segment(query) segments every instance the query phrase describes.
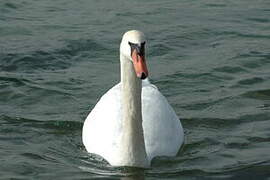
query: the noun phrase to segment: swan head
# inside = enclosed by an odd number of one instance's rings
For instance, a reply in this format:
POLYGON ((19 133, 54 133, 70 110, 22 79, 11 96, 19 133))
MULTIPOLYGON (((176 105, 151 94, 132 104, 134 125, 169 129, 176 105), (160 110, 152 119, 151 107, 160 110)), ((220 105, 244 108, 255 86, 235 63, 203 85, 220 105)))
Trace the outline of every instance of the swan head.
POLYGON ((133 64, 135 72, 138 78, 143 79, 147 78, 148 74, 148 71, 146 63, 145 54, 145 50, 146 40, 144 34, 140 31, 136 30, 133 30, 126 32, 123 36, 120 47, 120 52, 125 58, 125 60, 130 60, 133 64))

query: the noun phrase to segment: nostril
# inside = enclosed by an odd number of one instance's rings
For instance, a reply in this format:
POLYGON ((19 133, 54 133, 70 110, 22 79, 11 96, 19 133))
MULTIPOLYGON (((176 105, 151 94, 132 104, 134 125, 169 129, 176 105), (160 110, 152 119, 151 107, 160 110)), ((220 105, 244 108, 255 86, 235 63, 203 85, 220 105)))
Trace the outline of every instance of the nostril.
POLYGON ((146 78, 146 74, 143 72, 141 75, 141 79, 145 79, 146 78))

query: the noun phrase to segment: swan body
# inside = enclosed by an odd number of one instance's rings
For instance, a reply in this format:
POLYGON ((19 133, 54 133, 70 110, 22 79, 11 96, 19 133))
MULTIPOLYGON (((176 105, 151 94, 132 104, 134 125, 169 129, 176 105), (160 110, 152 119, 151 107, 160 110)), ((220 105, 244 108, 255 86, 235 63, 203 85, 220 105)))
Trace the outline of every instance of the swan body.
POLYGON ((164 96, 158 91, 157 87, 150 83, 147 78, 148 74, 144 57, 144 49, 145 39, 143 34, 139 31, 134 30, 126 32, 123 37, 120 48, 121 76, 121 82, 113 87, 106 93, 102 96, 96 105, 86 119, 83 126, 82 139, 87 151, 101 156, 114 166, 124 166, 149 167, 152 159, 157 156, 175 156, 182 144, 184 139, 183 129, 181 123, 176 114, 164 96), (139 65, 135 68, 136 63, 139 65))

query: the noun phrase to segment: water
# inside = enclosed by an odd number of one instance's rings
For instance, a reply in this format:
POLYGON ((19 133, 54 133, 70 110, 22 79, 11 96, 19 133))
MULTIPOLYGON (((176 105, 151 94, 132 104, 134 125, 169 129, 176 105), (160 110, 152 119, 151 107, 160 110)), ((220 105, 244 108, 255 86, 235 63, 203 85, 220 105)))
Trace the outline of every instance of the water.
POLYGON ((270 0, 233 0, 219 1, 213 0, 199 1, 195 0, 171 1, 152 0, 148 1, 116 0, 112 1, 100 0, 57 1, 25 0, 10 1, 2 0, 0 4, 0 172, 0 179, 178 179, 270 179, 270 73, 270 0), (141 29, 148 38, 147 57, 151 80, 167 98, 181 119, 185 132, 185 144, 177 156, 172 158, 161 157, 154 160, 151 168, 146 170, 119 168, 112 168, 100 159, 90 156, 84 149, 81 139, 81 131, 84 120, 101 95, 119 81, 119 44, 123 33, 131 29, 141 29))

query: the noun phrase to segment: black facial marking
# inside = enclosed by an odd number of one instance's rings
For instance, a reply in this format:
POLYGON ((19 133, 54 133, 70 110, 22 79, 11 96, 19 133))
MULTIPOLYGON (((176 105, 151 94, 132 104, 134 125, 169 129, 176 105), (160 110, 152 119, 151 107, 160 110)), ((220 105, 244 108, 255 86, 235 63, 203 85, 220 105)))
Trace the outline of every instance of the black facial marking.
POLYGON ((144 56, 145 54, 145 42, 144 42, 140 44, 139 44, 128 42, 131 48, 131 56, 134 50, 136 50, 139 56, 144 56))
POLYGON ((141 42, 140 48, 138 52, 138 53, 140 56, 144 56, 145 54, 145 42, 143 42, 142 44, 141 42))
POLYGON ((137 47, 137 44, 129 42, 128 42, 131 48, 131 56, 133 52, 136 48, 137 49, 136 45, 137 47))

